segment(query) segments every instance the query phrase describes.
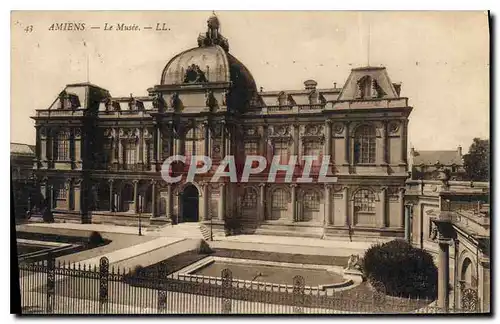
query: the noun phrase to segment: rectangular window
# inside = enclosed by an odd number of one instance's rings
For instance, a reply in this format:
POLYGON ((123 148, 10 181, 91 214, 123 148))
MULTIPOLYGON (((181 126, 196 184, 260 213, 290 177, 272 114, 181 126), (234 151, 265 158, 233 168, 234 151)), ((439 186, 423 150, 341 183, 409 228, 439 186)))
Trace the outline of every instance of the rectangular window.
POLYGON ((57 187, 56 186, 55 193, 55 199, 58 200, 66 200, 67 198, 67 191, 65 185, 62 184, 57 187))
POLYGON ((63 131, 57 135, 56 142, 56 160, 61 161, 68 161, 70 160, 69 147, 69 135, 67 132, 63 131))
POLYGON ((286 164, 288 163, 289 155, 289 145, 288 141, 283 140, 279 140, 274 143, 274 153, 275 157, 276 155, 280 156, 280 164, 286 164))
POLYGON ((245 142, 244 147, 245 155, 257 155, 258 153, 258 143, 256 142, 245 142))
POLYGON ((106 140, 103 145, 103 162, 105 166, 111 163, 112 157, 112 146, 110 141, 108 140, 106 140))
POLYGON ((127 142, 125 148, 125 164, 129 165, 136 164, 137 160, 136 159, 136 146, 135 142, 127 142))
MULTIPOLYGON (((303 155, 306 156, 314 156, 316 159, 312 161, 312 166, 317 166, 321 165, 322 151, 322 146, 320 142, 316 141, 310 141, 312 142, 308 142, 304 143, 304 150, 303 155)), ((303 161, 302 159, 302 163, 305 163, 304 159, 303 161)))

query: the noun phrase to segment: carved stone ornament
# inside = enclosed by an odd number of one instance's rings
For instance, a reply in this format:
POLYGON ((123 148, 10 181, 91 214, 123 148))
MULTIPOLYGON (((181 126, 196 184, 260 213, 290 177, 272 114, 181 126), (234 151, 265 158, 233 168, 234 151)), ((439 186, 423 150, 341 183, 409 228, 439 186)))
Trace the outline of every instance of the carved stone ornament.
POLYGON ((344 125, 341 123, 335 123, 332 127, 334 133, 336 134, 340 134, 342 133, 344 129, 344 125))
POLYGON ((193 64, 187 68, 184 75, 184 83, 203 83, 208 82, 204 72, 202 71, 198 65, 193 64))
POLYGON ((399 129, 399 123, 397 122, 390 122, 388 126, 389 133, 393 134, 397 132, 399 129))
POLYGON ((277 126, 269 126, 268 129, 268 134, 271 136, 287 136, 289 133, 289 126, 283 125, 279 125, 277 126))

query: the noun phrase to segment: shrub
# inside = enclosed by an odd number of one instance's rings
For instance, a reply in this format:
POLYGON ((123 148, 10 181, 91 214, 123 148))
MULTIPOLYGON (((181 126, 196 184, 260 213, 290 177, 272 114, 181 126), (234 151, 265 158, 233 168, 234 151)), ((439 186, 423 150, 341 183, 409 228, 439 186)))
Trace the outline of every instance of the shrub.
POLYGON ((213 253, 213 250, 212 250, 207 242, 203 240, 200 240, 200 241, 197 248, 197 253, 200 254, 209 254, 213 253))
POLYGON ((237 234, 241 231, 242 225, 240 219, 235 217, 233 218, 227 218, 225 221, 224 227, 226 234, 226 235, 237 234))
POLYGON ((98 246, 104 244, 105 241, 104 240, 99 232, 95 231, 93 231, 90 235, 88 239, 88 245, 93 246, 98 246))
POLYGON ((362 263, 362 269, 364 274, 376 290, 380 290, 384 288, 387 295, 406 297, 433 298, 437 297, 437 283, 438 273, 432 257, 429 253, 423 250, 413 247, 405 241, 401 240, 394 240, 389 242, 372 246, 365 253, 362 263))

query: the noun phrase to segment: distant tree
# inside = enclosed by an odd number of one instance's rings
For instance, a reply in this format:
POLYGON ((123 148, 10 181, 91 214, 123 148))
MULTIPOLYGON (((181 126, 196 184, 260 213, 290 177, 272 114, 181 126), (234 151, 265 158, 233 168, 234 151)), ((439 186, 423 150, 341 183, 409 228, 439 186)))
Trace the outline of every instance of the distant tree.
POLYGON ((472 144, 469 149, 469 153, 463 156, 464 162, 464 168, 466 172, 468 180, 475 181, 489 181, 490 148, 490 144, 488 139, 474 138, 472 144))

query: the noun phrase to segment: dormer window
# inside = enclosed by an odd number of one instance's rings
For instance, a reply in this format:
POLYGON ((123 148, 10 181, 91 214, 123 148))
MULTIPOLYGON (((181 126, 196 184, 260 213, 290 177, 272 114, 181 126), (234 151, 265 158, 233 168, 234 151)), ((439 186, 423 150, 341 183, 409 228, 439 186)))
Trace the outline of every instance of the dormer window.
POLYGON ((357 83, 357 88, 356 99, 382 98, 386 94, 375 79, 367 75, 359 79, 357 83))
POLYGON ((313 91, 309 96, 309 101, 310 105, 315 105, 319 103, 319 94, 315 91, 313 91))
POLYGON ((284 106, 288 104, 287 97, 288 96, 284 93, 281 93, 278 98, 278 103, 280 106, 284 106))

